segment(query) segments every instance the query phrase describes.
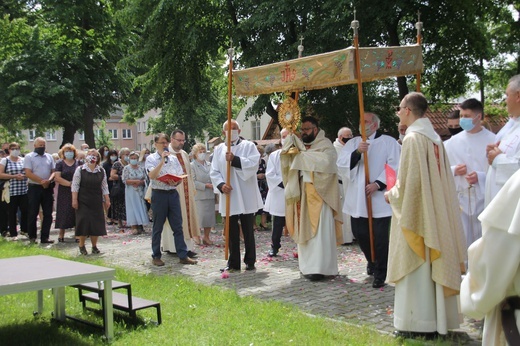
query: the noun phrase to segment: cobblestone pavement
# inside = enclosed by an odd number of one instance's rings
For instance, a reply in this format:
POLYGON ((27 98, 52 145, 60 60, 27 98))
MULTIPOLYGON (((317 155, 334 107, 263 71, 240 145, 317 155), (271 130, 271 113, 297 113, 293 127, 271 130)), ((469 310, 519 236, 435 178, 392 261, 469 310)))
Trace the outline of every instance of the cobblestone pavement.
MULTIPOLYGON (((160 275, 185 275, 199 283, 219 286, 235 290, 239 295, 279 301, 297 306, 307 313, 324 316, 336 320, 354 324, 369 325, 384 333, 393 333, 393 310, 394 288, 389 285, 379 289, 372 288, 372 277, 366 275, 366 262, 362 253, 357 245, 338 246, 339 276, 320 282, 310 282, 299 273, 296 244, 287 236, 283 236, 279 257, 270 258, 266 255, 269 249, 271 232, 256 232, 257 262, 256 271, 246 272, 243 267, 241 273, 230 273, 228 279, 223 279, 219 270, 225 266, 221 224, 216 234, 211 234, 216 246, 195 246, 194 251, 198 253, 198 265, 181 265, 176 255, 165 253, 162 258, 166 266, 158 267, 151 265, 151 229, 147 226, 145 234, 131 235, 129 229, 120 234, 115 226, 107 226, 108 235, 99 240, 98 247, 101 251, 101 255, 90 255, 90 243, 87 239, 88 257, 101 257, 107 264, 144 273, 152 273, 160 275)), ((449 333, 454 344, 473 345, 480 345, 478 338, 480 322, 471 321, 466 318, 460 329, 449 333)), ((74 256, 79 256, 78 247, 73 238, 73 231, 68 231, 65 242, 48 245, 74 256)), ((51 230, 51 238, 56 240, 58 230, 51 230)))

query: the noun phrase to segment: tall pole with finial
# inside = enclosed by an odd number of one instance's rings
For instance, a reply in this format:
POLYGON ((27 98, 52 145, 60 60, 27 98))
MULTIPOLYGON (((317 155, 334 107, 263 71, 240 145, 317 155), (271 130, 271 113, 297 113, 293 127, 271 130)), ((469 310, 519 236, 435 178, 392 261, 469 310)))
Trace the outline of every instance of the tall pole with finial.
MULTIPOLYGON (((356 18, 356 10, 354 10, 354 20, 350 23, 354 33, 355 60, 357 84, 358 88, 358 98, 360 117, 360 128, 363 143, 367 140, 365 128, 364 115, 364 108, 363 93, 361 71, 359 47, 359 37, 358 32, 359 26, 359 22, 356 18)), ((375 262, 374 234, 373 230, 371 197, 367 195, 366 200, 370 242, 371 256, 371 261, 375 262)), ((364 151, 363 155, 365 176, 365 187, 370 183, 370 176, 368 160, 368 153, 364 151)))
MULTIPOLYGON (((417 43, 420 47, 422 43, 422 36, 421 32, 423 28, 423 24, 420 20, 420 11, 418 11, 418 20, 415 26, 417 30, 417 43)), ((416 91, 419 92, 421 91, 421 72, 418 72, 416 78, 417 80, 416 91)))
MULTIPOLYGON (((234 53, 233 42, 230 38, 230 47, 228 50, 229 65, 228 80, 228 94, 227 117, 227 135, 226 139, 227 151, 229 154, 231 151, 231 136, 232 126, 231 122, 232 118, 232 83, 233 61, 233 57, 234 53)), ((229 231, 230 199, 230 193, 226 194, 225 226, 224 230, 225 240, 225 260, 228 260, 229 254, 229 231)), ((226 183, 229 187, 230 183, 230 178, 231 162, 227 161, 226 179, 226 183)))
MULTIPOLYGON (((303 43, 303 36, 301 36, 300 39, 300 43, 297 48, 298 50, 298 58, 300 58, 302 57, 304 48, 303 43)), ((296 90, 294 99, 297 103, 298 102, 299 96, 299 91, 297 91, 296 90)))

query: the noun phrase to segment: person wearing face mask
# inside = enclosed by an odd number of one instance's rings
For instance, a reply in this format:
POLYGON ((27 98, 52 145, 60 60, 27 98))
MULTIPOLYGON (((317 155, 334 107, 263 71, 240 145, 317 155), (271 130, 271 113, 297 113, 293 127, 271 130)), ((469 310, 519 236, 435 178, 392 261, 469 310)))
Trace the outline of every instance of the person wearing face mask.
POLYGON ((482 236, 482 231, 481 224, 477 218, 484 208, 485 186, 486 173, 488 168, 488 164, 486 154, 486 146, 494 141, 495 135, 491 132, 481 126, 481 121, 483 117, 483 106, 481 102, 473 98, 466 100, 459 105, 460 113, 460 123, 461 127, 464 131, 456 135, 452 136, 450 140, 444 143, 446 152, 448 156, 451 166, 451 170, 454 176, 456 190, 460 204, 462 221, 467 246, 469 247, 473 242, 482 236))
POLYGON ((198 143, 193 146, 192 151, 194 159, 190 164, 194 182, 197 193, 195 196, 195 200, 199 224, 203 229, 204 233, 202 241, 204 245, 214 245, 210 238, 210 233, 216 222, 215 213, 215 197, 209 173, 210 173, 210 165, 207 159, 207 154, 205 145, 201 143, 198 143))
POLYGON ((125 192, 126 219, 127 223, 132 229, 132 234, 136 235, 144 233, 143 225, 148 225, 149 220, 145 203, 144 198, 145 191, 144 188, 147 174, 144 168, 139 165, 139 153, 134 151, 129 154, 129 164, 124 167, 122 175, 122 180, 126 187, 125 192))
POLYGON ((451 136, 454 136, 464 130, 460 127, 460 111, 461 110, 457 109, 448 114, 447 119, 447 127, 449 132, 451 136))
MULTIPOLYGON (((102 166, 106 172, 109 192, 111 192, 113 185, 113 181, 111 176, 110 176, 113 165, 118 159, 118 153, 116 149, 112 149, 108 151, 107 158, 102 164, 102 166)), ((113 210, 112 206, 113 204, 112 195, 110 195, 111 201, 111 205, 107 212, 107 225, 111 225, 115 224, 116 220, 114 219, 112 210, 113 210)))
POLYGON ((240 131, 239 123, 232 119, 229 125, 227 121, 223 124, 222 134, 226 137, 226 141, 215 148, 211 165, 210 175, 215 193, 220 193, 219 204, 219 211, 222 216, 226 216, 226 199, 228 194, 230 199, 229 218, 229 240, 229 258, 226 267, 220 271, 240 271, 241 267, 240 248, 240 231, 239 220, 241 225, 245 246, 245 254, 243 260, 246 265, 246 270, 255 270, 256 250, 253 225, 255 213, 264 206, 258 188, 256 173, 259 165, 260 155, 255 144, 239 137, 240 131), (226 181, 228 161, 231 166, 229 173, 230 177, 230 185, 226 181), (230 147, 228 149, 228 126, 231 126, 230 147))
POLYGON ((124 167, 129 164, 129 158, 130 150, 127 148, 121 148, 119 152, 119 161, 114 162, 110 173, 110 178, 113 183, 113 189, 115 184, 120 184, 120 193, 116 196, 112 196, 112 202, 111 206, 112 212, 112 219, 117 220, 120 233, 124 233, 124 223, 122 223, 126 221, 125 190, 125 186, 121 178, 123 171, 124 167))
MULTIPOLYGON (((24 169, 24 158, 20 156, 20 145, 15 142, 9 143, 9 156, 0 160, 0 179, 8 179, 10 184, 9 189, 10 200, 7 206, 1 204, 0 208, 7 212, 4 220, 8 226, 9 233, 7 235, 12 238, 17 237, 17 212, 19 208, 21 212, 20 225, 20 233, 27 233, 27 220, 28 202, 27 193, 28 189, 27 184, 27 178, 24 169)), ((2 226, 2 232, 6 231, 8 227, 2 226)))
MULTIPOLYGON (((280 157, 281 149, 278 149, 269 155, 266 173, 266 178, 268 186, 268 191, 265 203, 264 210, 273 216, 272 242, 271 247, 268 253, 268 257, 274 257, 278 255, 279 250, 281 247, 281 237, 286 223, 285 216, 285 193, 281 169, 280 157)), ((289 132, 287 129, 280 130, 281 143, 282 147, 289 132)))
POLYGON ((109 159, 109 147, 105 145, 102 145, 98 150, 98 151, 100 154, 102 162, 104 162, 109 159))
POLYGON ((389 235, 388 231, 390 226, 392 211, 389 205, 385 202, 384 195, 386 188, 386 181, 385 164, 387 164, 397 172, 401 148, 395 139, 378 131, 381 119, 374 113, 365 111, 364 118, 367 141, 363 141, 361 136, 357 136, 348 142, 341 151, 337 162, 339 171, 344 175, 349 175, 349 182, 343 203, 343 212, 350 215, 353 234, 358 241, 367 261, 367 274, 375 276, 372 285, 375 288, 383 287, 387 273, 389 235), (375 262, 372 261, 367 204, 367 198, 371 198, 373 234, 375 255, 375 262), (370 177, 367 184, 365 176, 365 165, 363 153, 367 152, 370 177))
MULTIPOLYGON (((342 127, 338 132, 336 140, 333 143, 335 149, 338 157, 345 144, 351 139, 353 138, 352 130, 347 127, 342 127)), ((342 245, 350 245, 354 242, 354 237, 352 231, 350 217, 348 214, 343 213, 343 223, 342 227, 343 243, 342 245)), ((348 171, 338 170, 338 179, 340 195, 340 200, 343 201, 346 195, 345 195, 348 185, 349 174, 343 175, 343 173, 348 173, 348 171)))
POLYGON ((401 146, 402 144, 402 143, 404 139, 406 132, 407 128, 408 127, 404 124, 399 123, 398 126, 399 137, 397 141, 401 146))
POLYGON ((58 242, 64 242, 65 229, 75 228, 75 213, 72 207, 72 195, 71 190, 72 180, 77 167, 81 165, 75 158, 76 156, 76 148, 71 144, 67 142, 60 150, 60 156, 62 160, 58 161, 56 165, 55 180, 58 185, 55 227, 59 229, 59 233, 58 242))
POLYGON ((343 243, 341 226, 342 216, 339 195, 336 161, 337 155, 332 142, 325 136, 325 132, 319 128, 319 122, 314 117, 304 117, 301 122, 301 140, 293 133, 289 134, 284 141, 280 157, 282 174, 285 192, 286 216, 286 225, 292 238, 298 246, 298 263, 300 271, 308 280, 315 281, 321 280, 338 274, 337 251, 337 245, 343 243))
MULTIPOLYGON (((185 242, 188 247, 190 257, 196 257, 197 253, 193 251, 195 244, 202 245, 200 237, 200 230, 198 220, 196 204, 194 197, 197 192, 193 180, 193 176, 191 170, 189 155, 183 149, 186 140, 185 133, 179 129, 175 129, 171 135, 171 142, 169 146, 169 150, 178 160, 183 170, 183 175, 186 175, 180 184, 177 189, 181 203, 181 209, 183 224, 183 229, 185 242)), ((172 230, 167 222, 163 230, 162 239, 162 245, 163 251, 167 251, 173 253, 177 253, 172 230)))
POLYGON ((40 136, 34 139, 34 151, 26 155, 24 159, 24 167, 25 173, 29 180, 28 184, 28 235, 31 243, 35 244, 37 235, 37 218, 41 207, 43 214, 43 219, 41 222, 41 243, 54 243, 54 241, 49 239, 52 221, 53 195, 53 190, 52 183, 54 179, 55 163, 51 155, 45 152, 46 140, 40 136))
POLYGON ((100 250, 97 247, 98 238, 107 234, 104 216, 105 211, 110 207, 110 201, 106 174, 105 170, 101 167, 101 157, 96 149, 89 149, 85 158, 85 163, 77 168, 74 174, 71 188, 72 196, 72 206, 76 211, 76 227, 75 234, 79 239, 79 248, 80 254, 84 256, 88 254, 85 244, 86 238, 90 238, 92 246, 91 250, 92 254, 99 254, 100 250))

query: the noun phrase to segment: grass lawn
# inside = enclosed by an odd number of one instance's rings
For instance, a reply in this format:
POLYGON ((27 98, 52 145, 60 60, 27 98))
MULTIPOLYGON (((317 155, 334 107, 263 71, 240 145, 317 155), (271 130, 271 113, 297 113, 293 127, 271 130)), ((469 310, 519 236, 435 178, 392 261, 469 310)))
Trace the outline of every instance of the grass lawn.
MULTIPOLYGON (((310 316, 302 312, 296 307, 272 301, 263 301, 250 297, 240 297, 233 291, 217 287, 210 287, 195 283, 190 279, 180 276, 143 275, 116 267, 116 280, 132 283, 132 293, 138 297, 159 301, 161 305, 163 324, 159 326, 155 325, 156 314, 153 308, 138 311, 139 320, 135 323, 123 313, 116 313, 114 319, 115 336, 112 344, 117 345, 332 345, 399 345, 403 343, 368 327, 353 326, 323 318, 310 316)), ((44 293, 44 314, 33 318, 36 302, 36 292, 23 293, 0 297, 0 344, 9 345, 97 345, 105 342, 102 330, 67 320, 64 324, 51 319, 53 301, 51 291, 47 289, 44 293)), ((0 243, 0 258, 43 254, 78 261, 82 258, 70 258, 56 250, 50 250, 15 242, 8 242, 1 238, 0 243)), ((66 293, 67 314, 101 324, 102 319, 100 314, 90 310, 83 311, 75 289, 67 286, 66 293)), ((103 265, 102 260, 82 259, 92 264, 103 265)), ((423 344, 407 340, 406 344, 423 344)), ((90 302, 89 307, 98 307, 90 302)))

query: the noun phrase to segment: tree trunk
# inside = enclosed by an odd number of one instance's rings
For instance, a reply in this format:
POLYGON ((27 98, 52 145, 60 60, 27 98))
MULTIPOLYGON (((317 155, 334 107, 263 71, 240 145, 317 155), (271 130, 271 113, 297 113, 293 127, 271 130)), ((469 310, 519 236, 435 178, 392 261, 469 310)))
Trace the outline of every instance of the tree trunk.
POLYGON ((84 135, 86 144, 88 144, 90 148, 96 148, 95 138, 93 128, 94 124, 95 112, 95 105, 91 103, 92 104, 88 104, 84 111, 83 115, 84 131, 84 135))
POLYGON ((68 143, 73 143, 74 141, 74 136, 78 129, 76 125, 70 124, 65 124, 63 128, 63 137, 62 142, 60 146, 60 148, 64 145, 68 143))

